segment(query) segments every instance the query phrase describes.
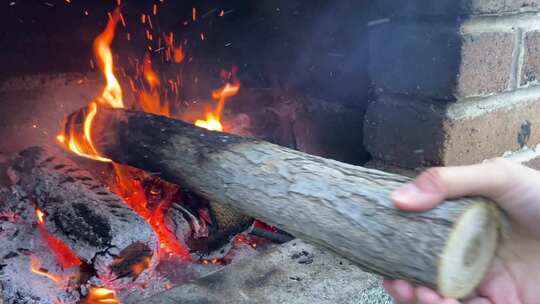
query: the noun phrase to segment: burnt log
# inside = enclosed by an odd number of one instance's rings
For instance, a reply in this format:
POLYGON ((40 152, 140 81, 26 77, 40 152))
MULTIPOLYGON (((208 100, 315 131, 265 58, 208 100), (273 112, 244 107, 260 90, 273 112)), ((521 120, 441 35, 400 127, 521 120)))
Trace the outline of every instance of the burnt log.
POLYGON ((36 227, 37 218, 34 208, 27 195, 19 187, 7 188, 0 187, 0 236, 2 243, 0 250, 0 303, 43 304, 66 303, 74 303, 78 301, 80 296, 78 290, 80 277, 79 266, 66 269, 60 266, 54 254, 48 246, 36 227))
POLYGON ((389 199, 389 193, 411 179, 402 176, 364 168, 310 155, 265 142, 224 133, 208 131, 174 119, 129 110, 100 109, 94 119, 92 130, 94 145, 101 154, 117 162, 130 165, 151 172, 158 172, 164 180, 185 185, 206 199, 231 206, 245 214, 262 220, 307 241, 329 249, 354 262, 365 270, 388 277, 405 279, 431 287, 448 297, 464 297, 476 287, 485 274, 498 244, 500 212, 492 203, 482 198, 465 198, 451 201, 425 213, 408 213, 397 210, 389 199))
POLYGON ((95 180, 87 170, 81 168, 60 150, 46 147, 33 147, 20 152, 14 159, 9 174, 13 182, 27 193, 31 205, 44 213, 43 219, 47 233, 61 240, 79 258, 85 263, 92 266, 100 278, 114 281, 118 286, 135 280, 143 282, 151 275, 158 261, 158 241, 150 225, 125 204, 121 199, 95 180), (133 273, 131 269, 145 269, 141 272, 133 273), (141 263, 142 267, 134 267, 136 263, 141 263))

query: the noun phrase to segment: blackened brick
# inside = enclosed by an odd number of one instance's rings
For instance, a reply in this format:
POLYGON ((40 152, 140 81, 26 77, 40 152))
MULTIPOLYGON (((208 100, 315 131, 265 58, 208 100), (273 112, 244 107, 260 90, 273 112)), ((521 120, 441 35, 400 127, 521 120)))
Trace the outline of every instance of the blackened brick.
POLYGON ((517 34, 513 32, 468 34, 461 35, 458 27, 445 23, 397 23, 391 22, 374 27, 370 36, 370 49, 371 61, 369 70, 376 87, 381 91, 431 98, 449 100, 458 100, 465 97, 488 95, 501 92, 508 89, 512 64, 514 41, 517 34))
MULTIPOLYGON (((437 165, 459 165, 476 163, 485 159, 501 156, 506 152, 519 150, 526 146, 532 147, 540 142, 540 99, 526 100, 502 107, 492 111, 485 111, 481 114, 457 116, 447 109, 453 105, 436 105, 401 96, 383 96, 369 106, 366 115, 364 130, 364 140, 367 149, 374 157, 395 165, 407 168, 413 168, 437 165)), ((477 107, 473 104, 463 104, 462 106, 477 107)))

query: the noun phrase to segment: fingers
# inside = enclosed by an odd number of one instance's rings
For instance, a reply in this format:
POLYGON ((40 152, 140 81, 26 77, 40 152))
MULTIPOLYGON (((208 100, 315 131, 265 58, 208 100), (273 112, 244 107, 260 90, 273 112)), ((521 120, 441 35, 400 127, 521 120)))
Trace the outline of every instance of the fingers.
POLYGON ((476 298, 464 302, 464 304, 493 304, 493 302, 485 298, 476 298))
POLYGON ((437 205, 441 201, 443 200, 446 192, 446 180, 442 177, 442 173, 446 168, 433 168, 424 172, 412 182, 403 186, 391 194, 391 198, 398 208, 408 211, 422 211, 430 209, 437 205))
POLYGON ((482 196, 496 200, 503 193, 516 182, 513 173, 515 165, 506 160, 500 159, 496 159, 485 163, 469 166, 447 167, 432 168, 425 171, 412 182, 395 191, 391 194, 391 198, 398 208, 408 211, 424 211, 432 208, 445 199, 475 195, 482 196))
POLYGON ((393 280, 385 279, 383 282, 383 286, 388 293, 397 301, 400 303, 411 303, 415 300, 414 287, 412 284, 403 280, 393 280))
POLYGON ((454 299, 443 298, 434 291, 428 288, 424 287, 416 287, 412 284, 403 280, 395 280, 385 279, 383 282, 383 286, 389 295, 395 299, 397 303, 404 304, 460 304, 460 302, 454 299))
POLYGON ((415 294, 418 301, 418 303, 425 304, 440 304, 443 300, 441 296, 431 289, 424 287, 417 287, 415 291, 415 294))

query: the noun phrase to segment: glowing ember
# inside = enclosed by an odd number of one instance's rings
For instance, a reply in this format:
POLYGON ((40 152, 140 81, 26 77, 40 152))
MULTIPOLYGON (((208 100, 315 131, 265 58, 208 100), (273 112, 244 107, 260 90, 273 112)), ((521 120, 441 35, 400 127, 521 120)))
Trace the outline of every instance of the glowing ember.
POLYGON ((179 63, 183 61, 185 57, 185 55, 183 51, 182 47, 177 47, 173 48, 173 59, 175 63, 179 63))
MULTIPOLYGON (((140 182, 132 178, 130 181, 131 194, 123 197, 125 201, 137 214, 145 219, 151 226, 158 237, 160 244, 161 253, 178 258, 185 261, 190 261, 191 257, 187 248, 177 240, 175 235, 168 229, 165 223, 165 214, 173 201, 167 200, 155 208, 150 207, 143 187, 140 182)), ((125 193, 125 189, 121 189, 117 183, 117 187, 115 190, 120 194, 125 193)))
POLYGON ((18 221, 20 218, 17 213, 7 211, 3 211, 1 212, 0 213, 0 220, 12 222, 14 223, 18 221))
POLYGON ((45 225, 45 216, 42 210, 36 209, 37 222, 39 231, 42 237, 51 251, 54 255, 58 263, 65 269, 72 267, 81 265, 81 261, 69 247, 61 240, 57 238, 48 231, 45 225))
POLYGON ((136 277, 142 273, 143 271, 149 267, 151 260, 151 258, 149 257, 145 257, 142 262, 137 263, 131 266, 131 269, 135 277, 136 277))
POLYGON ((87 298, 82 302, 85 304, 120 304, 120 302, 116 295, 115 291, 110 289, 97 287, 93 287, 89 289, 89 292, 87 298))

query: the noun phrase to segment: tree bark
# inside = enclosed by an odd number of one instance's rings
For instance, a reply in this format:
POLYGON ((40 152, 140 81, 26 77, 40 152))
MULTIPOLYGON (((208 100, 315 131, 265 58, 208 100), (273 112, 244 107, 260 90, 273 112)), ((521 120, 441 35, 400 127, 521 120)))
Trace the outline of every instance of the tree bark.
POLYGON ((498 244, 499 210, 482 198, 466 198, 450 202, 425 213, 406 213, 395 209, 389 199, 390 192, 410 180, 405 177, 368 169, 310 155, 265 142, 224 133, 208 131, 180 121, 135 111, 112 109, 100 109, 95 117, 92 130, 94 145, 103 155, 116 161, 152 172, 159 172, 162 178, 188 187, 209 200, 229 205, 248 215, 261 219, 305 240, 332 250, 356 263, 365 270, 392 278, 401 278, 434 288, 446 296, 463 297, 473 290, 483 277, 498 244))

